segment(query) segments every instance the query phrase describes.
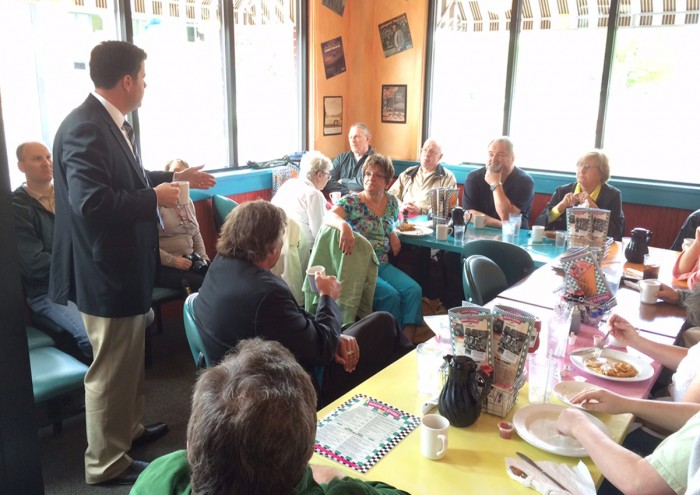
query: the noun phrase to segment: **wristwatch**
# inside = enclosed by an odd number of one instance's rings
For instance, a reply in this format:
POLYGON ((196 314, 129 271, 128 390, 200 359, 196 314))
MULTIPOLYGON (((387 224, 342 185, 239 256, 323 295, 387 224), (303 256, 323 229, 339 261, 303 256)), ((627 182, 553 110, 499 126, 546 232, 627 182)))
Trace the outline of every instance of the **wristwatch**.
POLYGON ((493 185, 490 185, 490 189, 492 192, 496 190, 497 188, 502 186, 502 183, 500 182, 497 183, 493 185))

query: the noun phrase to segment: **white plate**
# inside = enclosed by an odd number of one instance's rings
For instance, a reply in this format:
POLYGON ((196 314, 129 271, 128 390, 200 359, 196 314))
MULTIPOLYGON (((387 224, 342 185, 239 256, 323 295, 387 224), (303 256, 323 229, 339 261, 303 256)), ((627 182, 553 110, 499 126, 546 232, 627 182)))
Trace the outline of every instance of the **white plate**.
MULTIPOLYGON (((516 411, 513 417, 513 423, 516 431, 520 437, 528 443, 547 452, 570 457, 586 457, 588 454, 580 443, 572 437, 563 436, 557 432, 556 423, 561 412, 568 407, 552 404, 531 404, 516 411)), ((608 428, 597 418, 585 412, 598 428, 609 437, 610 435, 608 428)))
POLYGON ((580 404, 571 404, 571 399, 586 389, 593 389, 600 388, 584 382, 572 381, 559 382, 553 389, 554 395, 562 402, 571 406, 583 409, 580 404))
POLYGON ((602 358, 611 358, 623 361, 635 367, 638 372, 638 376, 627 378, 622 378, 607 376, 596 372, 589 368, 585 364, 585 360, 591 354, 573 355, 570 356, 571 362, 578 368, 585 372, 597 377, 613 381, 628 382, 644 381, 654 376, 654 370, 650 363, 641 358, 622 351, 605 348, 601 354, 602 358))
POLYGON ((397 229, 397 233, 403 236, 417 236, 415 237, 429 235, 433 233, 433 229, 428 227, 417 225, 414 224, 416 229, 409 231, 403 232, 397 229))

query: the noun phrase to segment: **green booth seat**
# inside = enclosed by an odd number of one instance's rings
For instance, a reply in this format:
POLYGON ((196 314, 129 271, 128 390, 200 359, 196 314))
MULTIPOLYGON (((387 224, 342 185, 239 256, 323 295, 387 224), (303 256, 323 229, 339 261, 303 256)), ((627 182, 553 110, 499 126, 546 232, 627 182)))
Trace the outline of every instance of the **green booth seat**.
POLYGON ((53 431, 56 436, 62 429, 62 418, 60 408, 60 397, 70 393, 84 388, 83 382, 88 366, 69 355, 53 347, 42 347, 29 350, 33 391, 35 404, 48 402, 49 415, 53 423, 53 431))
POLYGON ((55 345, 55 341, 51 337, 45 333, 33 327, 28 325, 26 328, 27 334, 28 346, 29 350, 36 349, 44 347, 52 347, 55 345))
POLYGON ((212 199, 212 203, 214 214, 214 219, 217 232, 219 232, 228 215, 238 204, 237 202, 225 196, 219 195, 214 195, 212 199))

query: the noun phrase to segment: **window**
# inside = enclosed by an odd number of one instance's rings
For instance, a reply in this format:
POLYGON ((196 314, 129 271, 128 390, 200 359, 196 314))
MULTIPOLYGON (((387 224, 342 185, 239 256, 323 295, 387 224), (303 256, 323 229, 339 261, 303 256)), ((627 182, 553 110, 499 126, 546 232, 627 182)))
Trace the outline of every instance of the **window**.
POLYGON ((588 1, 520 0, 521 20, 518 26, 510 26, 510 2, 506 0, 433 0, 437 12, 434 29, 432 85, 429 101, 429 134, 443 142, 447 163, 484 162, 486 142, 506 129, 516 145, 516 163, 526 168, 573 172, 576 159, 590 149, 601 145, 610 156, 613 176, 700 184, 700 176, 692 173, 688 152, 700 130, 700 92, 700 60, 695 53, 700 41, 700 0, 677 2, 653 2, 649 0, 620 0, 619 13, 609 12, 610 0, 588 1), (516 65, 507 72, 509 29, 519 28, 511 57, 516 65), (616 27, 614 45, 606 46, 608 26, 612 22, 616 27), (512 73, 512 96, 506 95, 507 74, 512 73), (610 67, 609 85, 605 79, 606 67, 610 67))

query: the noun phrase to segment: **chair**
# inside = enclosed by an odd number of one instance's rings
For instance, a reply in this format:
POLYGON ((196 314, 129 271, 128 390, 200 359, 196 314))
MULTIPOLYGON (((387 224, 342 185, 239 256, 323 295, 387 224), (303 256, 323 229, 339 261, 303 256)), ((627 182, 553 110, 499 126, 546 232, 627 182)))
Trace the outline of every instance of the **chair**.
POLYGON ((204 346, 200 333, 195 321, 194 306, 194 302, 199 293, 193 293, 186 298, 183 308, 183 312, 185 332, 197 369, 203 369, 211 366, 211 361, 204 346))
POLYGON ((508 287, 507 281, 505 275, 499 266, 487 257, 480 255, 473 255, 464 260, 463 271, 463 276, 467 281, 471 290, 471 294, 473 302, 481 306, 487 303, 508 287))
MULTIPOLYGON (((463 258, 467 258, 472 255, 483 255, 490 259, 500 267, 504 274, 508 284, 505 288, 510 287, 533 272, 535 267, 531 256, 526 250, 519 246, 497 240, 481 239, 470 241, 464 245, 462 252, 463 258)), ((463 276, 463 284, 465 300, 470 300, 470 288, 465 278, 463 276)))
POLYGON ((53 347, 40 347, 29 350, 29 354, 34 400, 35 404, 48 402, 49 415, 53 422, 53 431, 55 436, 61 432, 63 418, 60 412, 60 397, 69 393, 83 389, 83 383, 88 367, 73 357, 53 347))
POLYGON ((305 236, 298 223, 293 218, 287 218, 287 226, 285 230, 283 245, 280 257, 275 266, 270 269, 271 272, 281 277, 288 285, 295 299, 299 305, 304 305, 304 294, 302 288, 309 259, 309 251, 305 240, 305 236))
POLYGON ((217 232, 219 232, 228 215, 238 204, 237 202, 225 196, 218 195, 214 195, 212 199, 212 203, 214 214, 214 220, 217 232))
MULTIPOLYGON (((326 275, 335 275, 342 284, 342 291, 340 297, 336 301, 341 311, 343 325, 351 324, 371 313, 379 265, 379 262, 369 241, 360 234, 355 232, 355 247, 352 255, 346 256, 339 250, 339 241, 340 233, 337 229, 327 226, 323 226, 316 238, 309 262, 309 266, 320 265, 325 267, 326 275)), ((303 287, 305 298, 305 309, 310 312, 315 312, 318 302, 318 294, 313 293, 305 276, 303 287)))

